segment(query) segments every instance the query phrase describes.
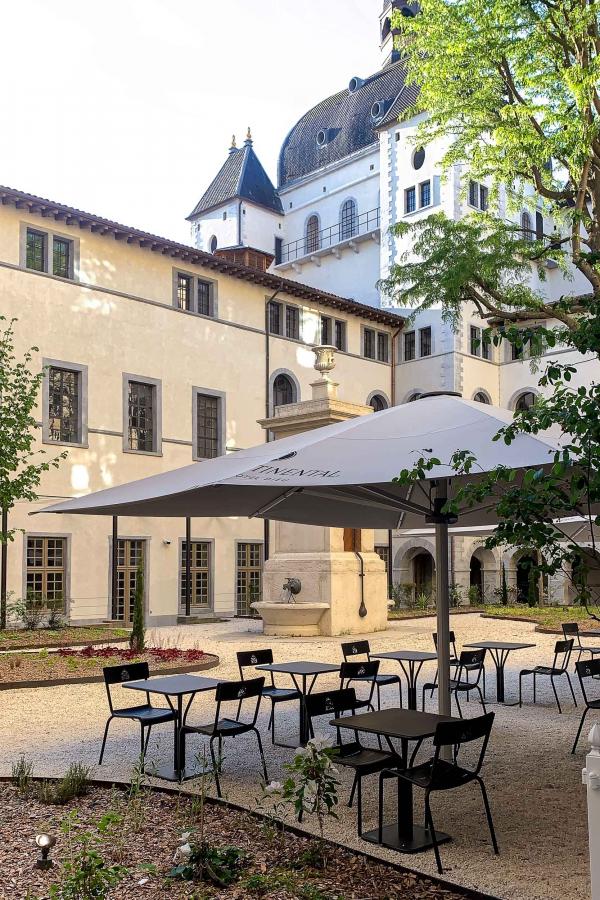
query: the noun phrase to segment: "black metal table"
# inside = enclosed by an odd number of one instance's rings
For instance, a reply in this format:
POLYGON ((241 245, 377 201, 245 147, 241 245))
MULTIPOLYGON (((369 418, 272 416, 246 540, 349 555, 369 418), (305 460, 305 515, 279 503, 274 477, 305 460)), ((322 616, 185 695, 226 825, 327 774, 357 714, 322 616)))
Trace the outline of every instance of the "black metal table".
POLYGON ((395 651, 370 654, 371 658, 376 659, 387 659, 396 660, 400 665, 406 678, 408 686, 408 710, 417 710, 417 684, 418 676, 425 661, 437 660, 437 654, 429 651, 399 650, 395 651))
MULTIPOLYGON (((461 721, 453 717, 400 708, 387 708, 374 712, 337 718, 330 722, 333 726, 385 737, 389 747, 397 758, 398 768, 406 768, 408 763, 408 745, 410 741, 419 741, 434 735, 437 725, 442 722, 461 721), (392 742, 393 738, 400 742, 400 753, 392 742)), ((413 822, 413 799, 412 784, 402 779, 397 779, 397 822, 385 825, 380 833, 378 828, 360 834, 363 839, 406 853, 415 853, 433 846, 429 829, 413 822)), ((452 838, 447 834, 436 830, 437 843, 447 842, 452 838)))
POLYGON ((144 692, 158 694, 166 697, 168 704, 175 714, 173 766, 164 766, 150 772, 153 776, 162 778, 166 780, 180 782, 203 773, 199 770, 185 767, 185 759, 181 759, 181 728, 186 715, 196 694, 213 690, 225 679, 217 679, 204 676, 181 674, 183 675, 158 676, 142 680, 123 683, 121 687, 144 692), (190 695, 184 711, 183 706, 183 697, 190 695), (171 699, 175 699, 175 705, 171 699))
POLYGON ((296 662, 263 664, 254 667, 258 670, 290 675, 296 689, 301 694, 299 732, 300 746, 304 746, 309 738, 309 727, 305 704, 305 697, 310 694, 319 675, 334 672, 339 672, 340 665, 323 662, 305 661, 294 661, 296 662), (308 680, 312 676, 312 680, 307 687, 308 680))
POLYGON ((488 641, 483 641, 464 644, 464 647, 479 649, 484 649, 488 651, 496 667, 496 679, 497 683, 496 692, 496 698, 498 703, 505 703, 505 683, 504 672, 505 666, 508 656, 511 651, 523 649, 534 648, 537 644, 529 643, 488 641))

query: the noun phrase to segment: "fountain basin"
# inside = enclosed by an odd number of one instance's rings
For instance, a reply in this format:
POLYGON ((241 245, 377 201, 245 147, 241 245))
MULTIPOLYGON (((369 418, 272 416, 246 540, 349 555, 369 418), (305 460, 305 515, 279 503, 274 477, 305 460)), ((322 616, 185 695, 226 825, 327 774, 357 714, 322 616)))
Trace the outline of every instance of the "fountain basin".
POLYGON ((321 602, 306 602, 290 603, 266 601, 258 601, 250 605, 257 611, 263 620, 263 633, 267 635, 298 636, 315 636, 321 634, 319 623, 325 612, 330 609, 329 604, 321 602))

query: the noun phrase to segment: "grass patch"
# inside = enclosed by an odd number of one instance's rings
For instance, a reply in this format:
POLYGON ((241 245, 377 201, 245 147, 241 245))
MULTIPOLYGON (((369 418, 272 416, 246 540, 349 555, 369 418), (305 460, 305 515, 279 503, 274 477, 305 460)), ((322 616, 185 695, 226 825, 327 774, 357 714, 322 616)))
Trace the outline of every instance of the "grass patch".
POLYGON ((505 606, 501 605, 491 605, 485 607, 484 614, 500 618, 508 616, 515 618, 521 618, 525 620, 533 620, 539 625, 560 630, 563 623, 570 622, 577 622, 581 630, 600 630, 600 621, 591 618, 584 607, 578 606, 551 606, 531 607, 524 605, 505 606))

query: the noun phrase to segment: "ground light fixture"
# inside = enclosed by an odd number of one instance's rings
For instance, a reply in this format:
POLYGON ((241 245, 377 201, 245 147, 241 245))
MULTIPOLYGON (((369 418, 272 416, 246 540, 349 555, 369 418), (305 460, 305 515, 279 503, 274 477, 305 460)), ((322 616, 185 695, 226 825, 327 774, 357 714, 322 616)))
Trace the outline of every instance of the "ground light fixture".
POLYGON ((35 844, 39 847, 40 851, 34 867, 45 870, 50 869, 54 865, 53 861, 49 857, 50 850, 53 848, 56 843, 56 837, 47 833, 40 833, 35 836, 35 844))

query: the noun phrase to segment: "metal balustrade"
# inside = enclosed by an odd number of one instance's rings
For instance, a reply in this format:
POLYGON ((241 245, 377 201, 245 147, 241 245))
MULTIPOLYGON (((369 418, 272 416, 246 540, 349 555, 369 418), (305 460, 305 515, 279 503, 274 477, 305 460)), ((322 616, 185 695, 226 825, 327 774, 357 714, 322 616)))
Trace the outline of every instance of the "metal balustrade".
POLYGON ((380 228, 380 208, 378 207, 372 210, 352 216, 346 216, 334 225, 306 234, 300 239, 283 245, 280 264, 288 263, 333 247, 341 243, 376 230, 380 228))

